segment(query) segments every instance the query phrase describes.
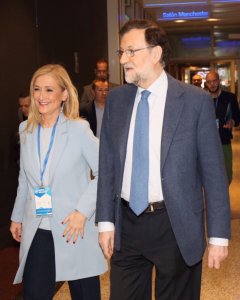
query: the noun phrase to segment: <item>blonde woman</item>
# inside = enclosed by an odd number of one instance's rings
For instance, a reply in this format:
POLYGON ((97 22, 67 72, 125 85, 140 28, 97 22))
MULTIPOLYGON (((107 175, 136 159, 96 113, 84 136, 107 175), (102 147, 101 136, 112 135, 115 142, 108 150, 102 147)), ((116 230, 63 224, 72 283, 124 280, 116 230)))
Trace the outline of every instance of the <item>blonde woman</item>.
POLYGON ((98 166, 98 142, 91 131, 87 122, 79 118, 79 112, 77 92, 66 71, 61 65, 45 65, 37 70, 33 75, 30 86, 31 104, 28 120, 20 124, 20 137, 21 147, 19 184, 14 207, 11 218, 10 230, 14 239, 20 242, 20 265, 13 283, 24 282, 24 299, 36 299, 43 300, 52 299, 56 281, 68 281, 72 299, 100 300, 100 292, 99 275, 106 271, 107 265, 98 243, 98 234, 94 221, 98 166), (95 179, 91 181, 89 169, 93 172, 95 179))

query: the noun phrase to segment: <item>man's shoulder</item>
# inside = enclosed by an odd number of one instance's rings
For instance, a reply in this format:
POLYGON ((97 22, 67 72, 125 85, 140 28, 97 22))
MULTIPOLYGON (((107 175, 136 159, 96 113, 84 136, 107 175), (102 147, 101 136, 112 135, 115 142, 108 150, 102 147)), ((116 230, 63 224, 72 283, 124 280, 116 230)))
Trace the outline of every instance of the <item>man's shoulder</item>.
POLYGON ((220 97, 223 98, 227 99, 228 97, 229 100, 234 99, 236 99, 236 95, 233 93, 225 90, 221 90, 221 92, 220 97))
POLYGON ((92 102, 84 103, 80 103, 80 115, 83 116, 83 115, 85 116, 91 114, 94 109, 94 101, 90 101, 92 102))

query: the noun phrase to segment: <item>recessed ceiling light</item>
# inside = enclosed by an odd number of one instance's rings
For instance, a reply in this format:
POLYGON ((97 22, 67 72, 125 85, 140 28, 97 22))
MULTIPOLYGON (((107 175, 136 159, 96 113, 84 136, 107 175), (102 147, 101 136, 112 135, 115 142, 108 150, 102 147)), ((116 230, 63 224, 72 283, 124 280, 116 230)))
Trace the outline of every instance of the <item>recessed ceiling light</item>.
POLYGON ((173 22, 180 23, 186 22, 186 20, 176 20, 173 22))
POLYGON ((219 19, 214 18, 210 18, 206 20, 210 22, 216 21, 219 21, 219 19))

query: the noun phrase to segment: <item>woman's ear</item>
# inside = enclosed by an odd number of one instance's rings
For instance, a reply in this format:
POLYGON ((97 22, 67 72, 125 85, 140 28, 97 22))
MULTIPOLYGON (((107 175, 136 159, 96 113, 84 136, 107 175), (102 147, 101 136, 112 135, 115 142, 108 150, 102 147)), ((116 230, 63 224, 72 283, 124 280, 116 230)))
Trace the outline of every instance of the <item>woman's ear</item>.
POLYGON ((63 97, 62 101, 64 101, 64 102, 68 100, 68 96, 69 96, 67 89, 66 88, 63 92, 63 97))

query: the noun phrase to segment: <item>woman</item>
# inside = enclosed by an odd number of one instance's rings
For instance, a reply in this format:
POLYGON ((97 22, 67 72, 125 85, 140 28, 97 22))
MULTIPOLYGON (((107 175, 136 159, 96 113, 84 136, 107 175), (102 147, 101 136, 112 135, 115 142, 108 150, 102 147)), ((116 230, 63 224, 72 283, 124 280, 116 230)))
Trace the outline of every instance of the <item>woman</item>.
POLYGON ((79 118, 77 93, 65 69, 59 65, 45 65, 37 70, 34 74, 30 86, 31 104, 28 120, 20 124, 20 140, 21 146, 19 184, 15 204, 11 218, 12 222, 10 229, 14 239, 20 242, 20 265, 13 283, 20 283, 23 279, 24 289, 24 299, 52 299, 54 293, 55 281, 68 281, 72 299, 100 299, 100 292, 99 275, 106 271, 107 265, 98 243, 98 233, 94 221, 98 164, 98 142, 91 131, 87 122, 79 118), (96 179, 90 180, 90 167, 96 179))

